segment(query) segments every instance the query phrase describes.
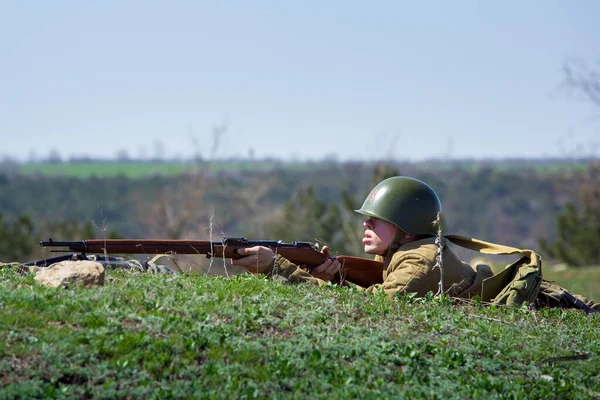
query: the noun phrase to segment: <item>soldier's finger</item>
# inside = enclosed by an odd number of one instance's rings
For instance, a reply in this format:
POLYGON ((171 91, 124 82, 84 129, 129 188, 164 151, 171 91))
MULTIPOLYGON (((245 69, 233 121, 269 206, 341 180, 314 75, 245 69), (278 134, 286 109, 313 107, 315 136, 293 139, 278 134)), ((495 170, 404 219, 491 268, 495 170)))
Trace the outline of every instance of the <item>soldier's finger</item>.
POLYGON ((333 276, 335 273, 339 271, 341 266, 339 262, 336 260, 335 259, 327 269, 326 272, 331 275, 333 276))
POLYGON ((315 273, 319 274, 321 273, 331 266, 333 260, 329 258, 327 258, 324 262, 324 263, 312 269, 312 272, 315 273))
POLYGON ((260 246, 255 246, 251 247, 244 247, 237 249, 237 254, 242 255, 251 255, 258 254, 259 250, 260 250, 260 246))
POLYGON ((256 265, 258 258, 259 257, 256 254, 252 255, 248 255, 248 256, 237 259, 232 259, 231 261, 232 265, 239 266, 249 266, 256 265))

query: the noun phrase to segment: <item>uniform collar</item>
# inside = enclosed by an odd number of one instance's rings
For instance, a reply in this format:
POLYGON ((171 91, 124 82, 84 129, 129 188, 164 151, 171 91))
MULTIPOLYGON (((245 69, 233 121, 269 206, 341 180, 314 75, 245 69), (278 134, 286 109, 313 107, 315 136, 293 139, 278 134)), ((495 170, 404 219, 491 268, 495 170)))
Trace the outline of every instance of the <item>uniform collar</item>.
MULTIPOLYGON (((435 244, 436 240, 436 236, 430 236, 432 237, 428 237, 422 238, 402 245, 395 251, 405 251, 412 250, 424 245, 435 244)), ((444 247, 446 244, 445 242, 445 238, 442 237, 442 243, 444 247)))

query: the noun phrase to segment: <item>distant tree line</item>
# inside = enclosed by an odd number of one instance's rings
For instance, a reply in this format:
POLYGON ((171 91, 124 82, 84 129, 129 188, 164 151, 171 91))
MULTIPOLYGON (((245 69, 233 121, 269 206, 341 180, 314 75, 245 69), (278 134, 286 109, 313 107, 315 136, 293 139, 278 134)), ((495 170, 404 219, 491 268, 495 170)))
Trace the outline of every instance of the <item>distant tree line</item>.
POLYGON ((493 167, 433 169, 407 164, 336 163, 318 168, 282 168, 269 171, 225 171, 131 179, 124 176, 81 179, 65 177, 26 176, 16 173, 0 174, 0 231, 0 261, 23 257, 39 258, 40 252, 37 241, 48 238, 67 239, 106 237, 110 234, 138 238, 189 238, 217 240, 226 236, 312 241, 328 244, 336 254, 363 255, 360 244, 361 218, 355 212, 375 183, 390 175, 399 174, 417 177, 429 183, 439 194, 443 204, 447 233, 455 233, 542 251, 548 260, 562 261, 575 265, 599 263, 593 244, 598 242, 598 183, 592 180, 597 169, 540 171, 531 167, 519 170, 493 167))

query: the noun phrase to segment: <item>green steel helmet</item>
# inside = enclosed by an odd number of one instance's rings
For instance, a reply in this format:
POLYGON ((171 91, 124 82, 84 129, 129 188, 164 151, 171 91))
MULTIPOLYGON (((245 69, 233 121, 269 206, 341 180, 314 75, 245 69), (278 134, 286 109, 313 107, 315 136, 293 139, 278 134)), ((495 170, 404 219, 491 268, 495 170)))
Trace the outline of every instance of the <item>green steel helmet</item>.
POLYGON ((442 209, 440 200, 434 190, 427 184, 417 179, 403 176, 396 176, 384 180, 373 188, 360 209, 355 211, 361 214, 385 220, 395 225, 407 233, 418 235, 436 233, 438 228, 433 223, 442 209))

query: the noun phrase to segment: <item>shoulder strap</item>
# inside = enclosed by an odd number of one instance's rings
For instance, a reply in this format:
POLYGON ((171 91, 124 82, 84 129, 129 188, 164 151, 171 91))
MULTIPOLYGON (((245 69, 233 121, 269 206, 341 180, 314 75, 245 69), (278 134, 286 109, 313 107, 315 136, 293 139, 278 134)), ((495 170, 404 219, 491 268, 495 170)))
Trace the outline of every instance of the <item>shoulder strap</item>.
POLYGON ((539 256, 538 254, 531 250, 512 247, 493 243, 473 238, 456 235, 445 235, 446 239, 459 246, 485 254, 498 255, 517 255, 519 254, 527 257, 537 264, 539 256))

